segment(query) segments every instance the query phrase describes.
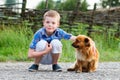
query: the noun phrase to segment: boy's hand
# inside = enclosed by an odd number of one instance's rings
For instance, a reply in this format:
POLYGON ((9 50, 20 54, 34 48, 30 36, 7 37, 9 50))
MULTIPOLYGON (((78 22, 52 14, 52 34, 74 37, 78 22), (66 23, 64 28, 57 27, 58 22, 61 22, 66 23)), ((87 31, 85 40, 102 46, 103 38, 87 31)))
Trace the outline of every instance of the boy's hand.
POLYGON ((47 42, 45 50, 45 54, 49 53, 52 49, 52 45, 48 43, 47 42))
POLYGON ((76 36, 73 36, 69 39, 74 42, 76 38, 76 36))

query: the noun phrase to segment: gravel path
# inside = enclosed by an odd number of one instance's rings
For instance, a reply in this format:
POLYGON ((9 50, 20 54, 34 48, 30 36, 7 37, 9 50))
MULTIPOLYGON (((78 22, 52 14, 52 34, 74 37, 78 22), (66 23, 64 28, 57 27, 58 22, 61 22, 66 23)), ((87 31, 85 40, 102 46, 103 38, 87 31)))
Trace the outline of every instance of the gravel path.
POLYGON ((62 72, 52 72, 51 65, 40 65, 39 70, 40 71, 34 72, 28 72, 27 70, 29 66, 31 66, 32 63, 24 62, 18 62, 10 63, 12 62, 9 62, 5 63, 0 63, 0 80, 120 80, 120 62, 109 62, 99 63, 99 66, 96 72, 92 73, 81 73, 69 72, 65 70, 71 65, 73 64, 71 63, 58 63, 62 66, 63 70, 62 72))

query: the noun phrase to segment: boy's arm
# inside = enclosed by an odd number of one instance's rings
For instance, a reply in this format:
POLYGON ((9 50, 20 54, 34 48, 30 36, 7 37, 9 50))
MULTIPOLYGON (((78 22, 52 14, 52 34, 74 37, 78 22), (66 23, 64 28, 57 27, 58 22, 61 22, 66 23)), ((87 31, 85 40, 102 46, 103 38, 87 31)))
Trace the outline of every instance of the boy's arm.
POLYGON ((33 58, 42 56, 50 52, 52 48, 52 45, 48 44, 50 45, 46 45, 46 47, 44 51, 37 52, 33 49, 29 48, 28 53, 28 58, 33 58))
POLYGON ((75 41, 76 37, 77 36, 71 36, 70 39, 71 41, 75 41))
POLYGON ((39 57, 45 54, 47 52, 44 51, 40 52, 36 52, 35 50, 30 48, 28 51, 28 58, 32 58, 39 57))

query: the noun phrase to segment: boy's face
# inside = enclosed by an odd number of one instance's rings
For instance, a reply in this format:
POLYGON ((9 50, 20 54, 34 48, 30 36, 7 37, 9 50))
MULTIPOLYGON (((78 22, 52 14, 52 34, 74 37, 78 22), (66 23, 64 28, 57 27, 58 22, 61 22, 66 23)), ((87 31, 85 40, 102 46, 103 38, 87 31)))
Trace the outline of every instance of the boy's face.
POLYGON ((46 16, 43 22, 43 24, 45 28, 48 35, 52 34, 59 26, 59 22, 57 18, 55 17, 50 17, 46 16))

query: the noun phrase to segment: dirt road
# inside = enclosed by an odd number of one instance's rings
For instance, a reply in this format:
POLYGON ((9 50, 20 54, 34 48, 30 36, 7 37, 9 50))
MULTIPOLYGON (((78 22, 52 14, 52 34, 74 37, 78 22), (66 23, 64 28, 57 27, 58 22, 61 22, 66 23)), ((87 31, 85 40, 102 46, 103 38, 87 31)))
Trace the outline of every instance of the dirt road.
POLYGON ((65 70, 71 65, 73 64, 71 63, 58 63, 62 66, 63 70, 62 72, 53 72, 51 68, 51 65, 40 65, 39 70, 40 71, 34 72, 28 72, 28 70, 27 70, 29 66, 31 66, 32 63, 28 62, 14 62, 10 63, 12 62, 8 62, 4 63, 0 63, 0 80, 120 80, 120 62, 109 62, 99 63, 99 66, 96 72, 92 73, 81 73, 69 72, 65 70))

